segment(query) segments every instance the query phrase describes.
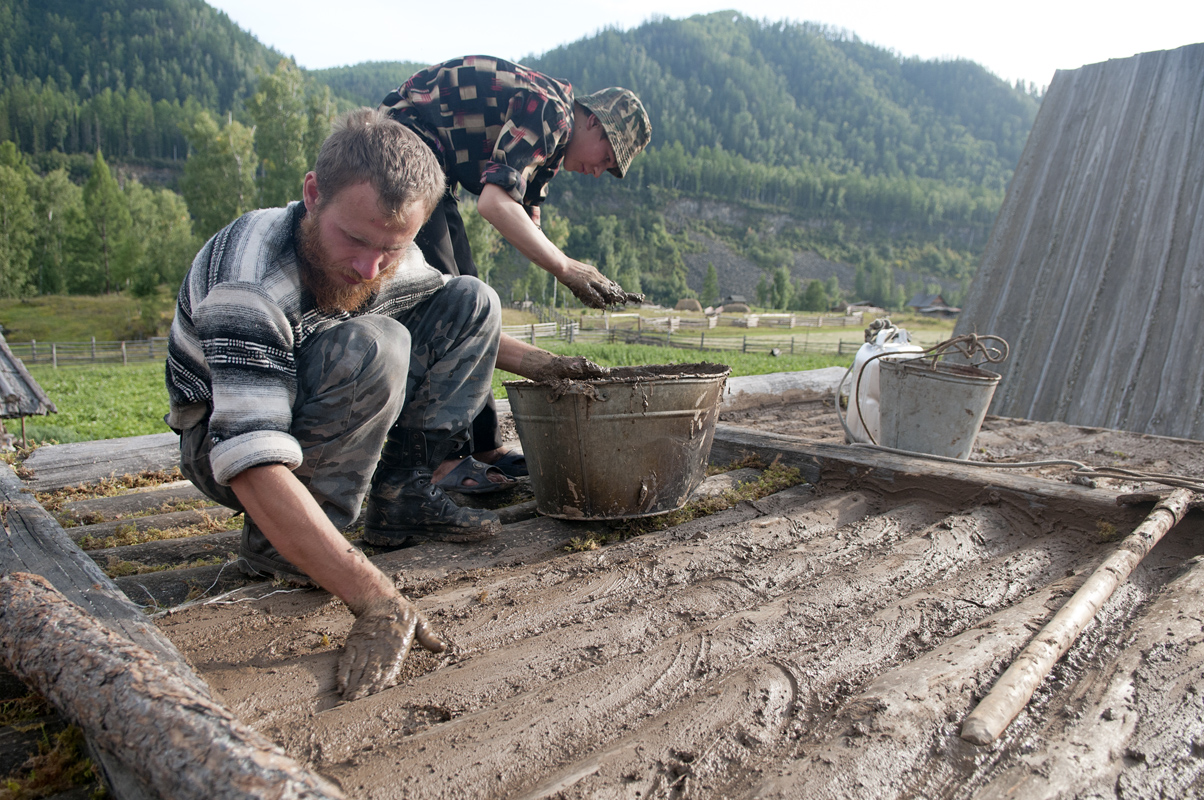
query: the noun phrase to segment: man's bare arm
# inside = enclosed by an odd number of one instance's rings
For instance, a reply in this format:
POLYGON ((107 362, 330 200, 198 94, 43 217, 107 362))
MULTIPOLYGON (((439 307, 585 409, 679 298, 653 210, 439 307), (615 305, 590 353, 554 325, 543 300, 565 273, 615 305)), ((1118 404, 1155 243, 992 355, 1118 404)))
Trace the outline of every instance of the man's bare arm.
POLYGON ((392 686, 415 637, 427 649, 438 653, 446 647, 423 616, 365 556, 334 527, 316 501, 289 469, 277 463, 249 468, 231 480, 231 487, 249 515, 282 556, 345 603, 356 617, 339 662, 338 682, 345 699, 355 699, 392 686))
POLYGON ((546 237, 521 204, 496 184, 486 184, 478 201, 478 212, 509 242, 527 258, 547 271, 568 288, 586 305, 595 308, 643 301, 643 296, 625 292, 620 285, 604 276, 594 267, 568 257, 546 237))
POLYGON ((561 380, 586 380, 606 377, 611 371, 582 357, 572 357, 558 356, 502 333, 495 365, 499 368, 539 382, 547 382, 561 380))
POLYGON ((232 479, 230 485, 249 515, 281 555, 345 603, 356 615, 374 601, 399 594, 391 581, 335 528, 313 497, 289 469, 279 464, 268 464, 247 469, 232 479))

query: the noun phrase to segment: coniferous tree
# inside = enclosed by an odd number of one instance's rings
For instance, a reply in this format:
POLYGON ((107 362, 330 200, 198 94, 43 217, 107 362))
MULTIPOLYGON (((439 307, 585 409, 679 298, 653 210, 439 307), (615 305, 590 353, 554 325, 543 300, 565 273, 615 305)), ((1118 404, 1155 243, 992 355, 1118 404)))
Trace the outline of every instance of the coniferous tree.
POLYGON ((459 208, 467 236, 480 279, 488 283, 496 263, 496 255, 502 247, 504 240, 494 227, 480 215, 474 199, 462 198, 459 203, 459 208))
POLYGON ((755 289, 757 300, 757 305, 761 307, 769 307, 773 287, 764 273, 759 279, 755 289))
POLYGON ((800 301, 801 310, 812 311, 825 311, 828 306, 828 296, 822 281, 814 279, 809 281, 800 301))
MULTIPOLYGON (((720 294, 717 272, 713 262, 709 262, 704 279, 700 296, 700 300, 703 306, 712 306, 719 302, 720 294)), ((763 304, 760 297, 759 304, 763 304)))
POLYGON ((129 181, 125 189, 131 220, 131 235, 127 238, 129 251, 125 259, 128 271, 122 283, 136 295, 144 297, 153 294, 159 286, 165 284, 176 290, 196 251, 188 209, 182 197, 166 189, 146 187, 135 181, 129 181))
POLYGON ((124 274, 125 266, 120 260, 128 255, 126 241, 130 227, 130 213, 121 189, 98 149, 94 158, 92 171, 83 189, 84 211, 87 229, 82 245, 77 250, 81 269, 71 275, 71 284, 76 290, 88 293, 110 293, 114 287, 114 274, 124 274))
POLYGON ((71 181, 66 169, 60 167, 40 178, 35 176, 30 182, 30 192, 34 205, 35 233, 30 270, 33 289, 40 294, 54 294, 67 292, 68 283, 67 242, 79 239, 84 223, 83 189, 71 181))
POLYGON ((26 176, 21 170, 0 162, 0 296, 9 297, 21 296, 27 291, 29 283, 29 263, 34 236, 34 208, 28 194, 26 176))
POLYGON ((788 309, 794 295, 794 288, 788 266, 783 265, 774 271, 771 294, 773 307, 777 309, 788 309))
MULTIPOLYGON (((552 206, 546 205, 541 207, 541 224, 544 235, 559 249, 564 250, 572 235, 573 228, 567 216, 559 213, 552 206)), ((572 298, 571 292, 562 289, 557 282, 552 280, 552 305, 563 305, 572 298)))
POLYGON ((838 276, 832 275, 827 280, 824 287, 829 306, 830 307, 834 304, 841 302, 842 295, 838 276))

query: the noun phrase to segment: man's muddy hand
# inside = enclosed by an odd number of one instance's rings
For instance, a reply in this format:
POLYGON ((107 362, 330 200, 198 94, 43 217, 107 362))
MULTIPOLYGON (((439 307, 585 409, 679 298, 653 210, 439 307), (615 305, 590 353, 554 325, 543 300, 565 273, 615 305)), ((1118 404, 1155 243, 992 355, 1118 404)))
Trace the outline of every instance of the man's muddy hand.
POLYGON ((573 261, 567 271, 561 278, 561 282, 580 300, 588 307, 599 309, 630 303, 642 303, 645 298, 643 294, 626 292, 618 283, 602 275, 595 267, 581 262, 573 261))
POLYGON ((338 686, 344 700, 355 700, 380 691, 396 684, 403 663, 415 638, 427 650, 437 653, 446 649, 446 643, 433 632, 427 619, 405 597, 397 596, 376 601, 359 614, 348 636, 338 667, 338 686))
POLYGON ((540 350, 523 355, 518 373, 536 382, 547 383, 562 381, 581 381, 608 377, 611 371, 609 368, 603 367, 583 357, 554 356, 550 353, 540 350))

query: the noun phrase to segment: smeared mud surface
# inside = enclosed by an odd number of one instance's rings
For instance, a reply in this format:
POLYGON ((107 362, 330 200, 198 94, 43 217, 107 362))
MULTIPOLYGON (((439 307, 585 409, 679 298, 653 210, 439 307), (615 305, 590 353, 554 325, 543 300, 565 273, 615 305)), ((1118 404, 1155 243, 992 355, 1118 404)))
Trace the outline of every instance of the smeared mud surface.
MULTIPOLYGON (((527 550, 473 571, 401 570, 395 578, 453 644, 448 654, 412 653, 399 687, 344 705, 334 691, 335 662, 353 618, 341 604, 319 591, 270 594, 260 599, 196 607, 160 620, 161 627, 240 717, 343 787, 350 797, 815 797, 1184 797, 1204 793, 1204 530, 1198 510, 1173 530, 1119 590, 996 746, 978 748, 959 739, 960 722, 1017 653, 1144 514, 1052 493, 1041 499, 962 485, 899 493, 870 477, 840 489, 805 485, 683 525, 586 552, 527 550)), ((1052 456, 1201 475, 1204 444, 990 418, 974 458, 1018 460, 1052 456)), ((818 403, 723 415, 722 422, 834 443, 844 440, 833 410, 818 403)), ((587 528, 542 520, 506 527, 517 542, 530 525, 562 525, 565 540, 587 528)), ((1061 472, 1029 471, 1072 493, 1061 472)))

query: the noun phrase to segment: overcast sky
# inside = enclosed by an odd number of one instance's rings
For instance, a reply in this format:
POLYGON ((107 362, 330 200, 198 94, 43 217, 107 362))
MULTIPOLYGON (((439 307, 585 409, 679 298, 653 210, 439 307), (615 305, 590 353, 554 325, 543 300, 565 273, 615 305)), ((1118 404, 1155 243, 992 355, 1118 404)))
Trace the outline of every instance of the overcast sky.
POLYGON ((208 0, 263 43, 294 57, 300 66, 314 69, 372 61, 409 61, 432 63, 463 54, 488 54, 518 60, 591 35, 607 27, 630 29, 655 16, 680 17, 732 8, 757 19, 818 22, 852 31, 862 40, 908 56, 926 58, 964 58, 978 62, 1003 79, 1047 86, 1056 69, 1073 69, 1085 64, 1204 41, 1204 0, 1091 0, 832 0, 822 3, 805 0, 598 0, 537 4, 466 1, 424 4, 394 0, 208 0), (543 19, 534 18, 541 4, 557 11, 543 19))

